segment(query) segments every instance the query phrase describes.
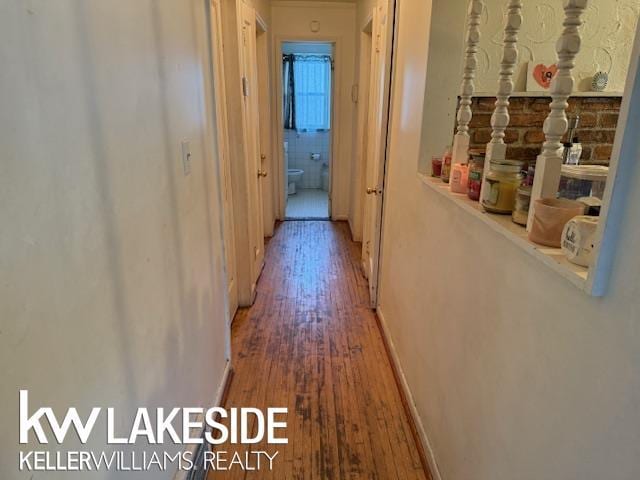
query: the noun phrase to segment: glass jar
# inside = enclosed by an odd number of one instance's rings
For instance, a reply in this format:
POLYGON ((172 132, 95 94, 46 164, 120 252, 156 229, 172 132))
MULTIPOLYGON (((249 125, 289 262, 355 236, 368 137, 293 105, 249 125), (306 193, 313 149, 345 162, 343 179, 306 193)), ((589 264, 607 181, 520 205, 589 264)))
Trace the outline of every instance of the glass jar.
POLYGON ((441 178, 445 183, 449 183, 452 159, 452 150, 450 146, 448 146, 445 151, 442 161, 441 178))
POLYGON ((437 156, 433 156, 431 160, 432 164, 431 176, 434 177, 441 177, 442 171, 442 165, 443 163, 442 158, 437 156))
POLYGON ((486 211, 491 213, 506 214, 511 214, 514 208, 516 192, 521 184, 524 177, 521 171, 523 164, 522 162, 506 160, 491 161, 490 169, 486 176, 482 190, 482 205, 486 211))
POLYGON ((479 202, 485 159, 485 151, 471 150, 469 152, 470 156, 468 173, 467 192, 468 198, 479 202))
POLYGON ((526 226, 528 218, 528 214, 530 205, 532 186, 522 185, 517 189, 516 193, 514 211, 513 209, 512 218, 513 222, 520 225, 526 226))

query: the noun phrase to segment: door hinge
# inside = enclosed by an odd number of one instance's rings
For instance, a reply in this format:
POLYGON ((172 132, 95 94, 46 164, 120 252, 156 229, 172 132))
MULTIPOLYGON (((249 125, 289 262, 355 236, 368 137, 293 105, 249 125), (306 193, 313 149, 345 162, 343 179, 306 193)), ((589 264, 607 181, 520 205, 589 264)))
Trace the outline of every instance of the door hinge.
POLYGON ((246 27, 243 27, 242 29, 242 33, 243 45, 247 46, 246 45, 246 27))
POLYGON ((248 82, 247 78, 243 76, 242 79, 242 92, 244 97, 249 97, 248 82))

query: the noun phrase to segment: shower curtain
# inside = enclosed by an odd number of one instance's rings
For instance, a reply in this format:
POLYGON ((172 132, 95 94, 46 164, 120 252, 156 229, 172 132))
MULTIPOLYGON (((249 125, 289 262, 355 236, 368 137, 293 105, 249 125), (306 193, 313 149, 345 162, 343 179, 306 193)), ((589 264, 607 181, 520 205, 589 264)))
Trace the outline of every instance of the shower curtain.
POLYGON ((297 131, 321 131, 330 129, 331 105, 331 57, 327 55, 307 54, 294 55, 296 125, 297 131))
POLYGON ((333 69, 332 57, 328 55, 306 54, 284 54, 283 59, 283 106, 284 128, 301 131, 329 130, 331 119, 331 73, 333 69))
POLYGON ((295 99, 294 57, 294 54, 285 54, 283 57, 283 109, 284 129, 295 130, 296 128, 295 99))

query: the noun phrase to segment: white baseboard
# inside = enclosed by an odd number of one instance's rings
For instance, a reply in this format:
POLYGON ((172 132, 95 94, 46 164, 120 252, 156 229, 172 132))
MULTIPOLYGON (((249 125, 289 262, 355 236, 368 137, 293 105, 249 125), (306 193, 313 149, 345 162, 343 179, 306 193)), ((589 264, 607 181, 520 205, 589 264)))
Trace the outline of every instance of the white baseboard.
POLYGON ((331 219, 334 221, 348 221, 348 215, 332 215, 331 219))
MULTIPOLYGON (((221 405, 231 370, 231 361, 227 360, 223 376, 217 390, 213 405, 210 407, 220 407, 221 405)), ((189 474, 188 471, 177 469, 177 470, 172 480, 186 480, 189 474)), ((190 452, 194 457, 201 444, 195 444, 193 445, 189 445, 185 450, 185 452, 190 452)), ((205 426, 198 432, 192 431, 191 436, 194 438, 203 435, 205 426)), ((195 420, 204 422, 203 414, 200 418, 195 419, 195 420)))
POLYGON ((430 470, 434 480, 442 480, 437 464, 431 444, 429 440, 423 424, 417 410, 414 399, 400 363, 396 350, 381 308, 378 306, 376 312, 392 357, 391 359, 400 378, 401 386, 405 397, 409 405, 412 417, 418 431, 422 445, 426 454, 430 470))
POLYGON ((221 405, 223 398, 225 392, 231 371, 231 362, 228 358, 225 368, 221 382, 217 389, 216 396, 213 406, 218 407, 223 405, 221 405))

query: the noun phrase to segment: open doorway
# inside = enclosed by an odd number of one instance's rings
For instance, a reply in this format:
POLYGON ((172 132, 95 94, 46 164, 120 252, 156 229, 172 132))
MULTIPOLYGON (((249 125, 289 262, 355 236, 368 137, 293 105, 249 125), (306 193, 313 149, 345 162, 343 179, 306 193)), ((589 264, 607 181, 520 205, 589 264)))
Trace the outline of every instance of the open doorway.
POLYGON ((286 180, 284 184, 286 202, 285 219, 329 219, 331 207, 331 162, 333 93, 333 64, 334 50, 332 42, 283 42, 281 47, 282 59, 282 87, 284 172, 286 172, 286 180))

